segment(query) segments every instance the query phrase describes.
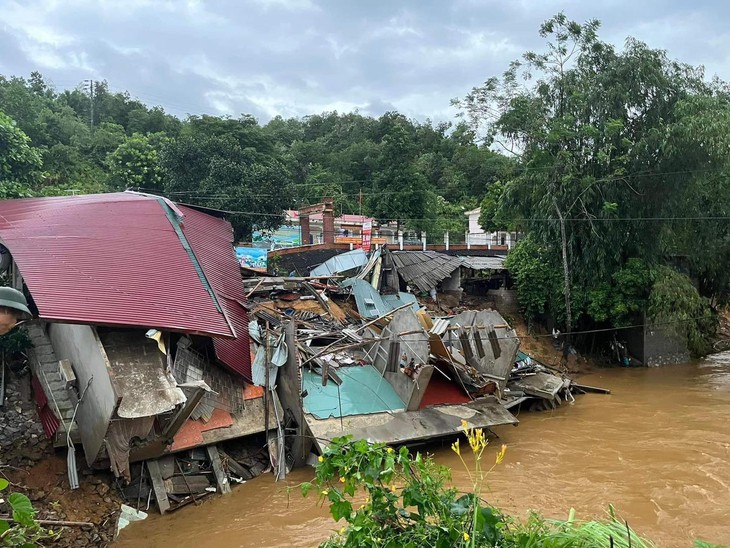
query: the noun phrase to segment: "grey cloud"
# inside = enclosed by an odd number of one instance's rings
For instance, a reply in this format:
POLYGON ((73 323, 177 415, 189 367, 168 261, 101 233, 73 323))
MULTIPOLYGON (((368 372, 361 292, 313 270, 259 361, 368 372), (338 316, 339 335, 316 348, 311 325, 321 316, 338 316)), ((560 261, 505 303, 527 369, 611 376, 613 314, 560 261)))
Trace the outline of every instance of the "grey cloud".
POLYGON ((454 116, 448 101, 500 72, 523 51, 542 46, 537 30, 542 21, 561 10, 577 21, 595 17, 603 21, 602 37, 620 45, 628 35, 635 35, 653 47, 667 48, 671 56, 693 64, 706 63, 710 73, 728 76, 730 38, 722 23, 730 13, 730 7, 720 2, 693 3, 649 1, 603 0, 589 3, 576 0, 494 2, 474 0, 408 0, 401 2, 343 2, 336 0, 237 0, 169 2, 130 0, 120 9, 117 4, 79 0, 9 2, 0 35, 0 68, 3 74, 26 75, 38 69, 61 87, 69 87, 86 78, 107 79, 114 90, 125 89, 149 104, 160 104, 176 115, 208 113, 236 115, 249 112, 263 121, 277 114, 299 116, 331 109, 356 110, 375 115, 396 109, 419 119, 445 120, 454 116))

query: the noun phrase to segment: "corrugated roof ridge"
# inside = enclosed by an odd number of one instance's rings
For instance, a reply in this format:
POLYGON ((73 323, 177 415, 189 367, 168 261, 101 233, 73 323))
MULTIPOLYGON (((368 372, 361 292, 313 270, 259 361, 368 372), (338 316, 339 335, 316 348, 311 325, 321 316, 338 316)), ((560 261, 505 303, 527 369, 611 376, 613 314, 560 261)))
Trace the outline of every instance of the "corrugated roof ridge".
MULTIPOLYGON (((222 308, 201 264, 191 246, 183 230, 178 216, 167 203, 164 198, 158 197, 157 201, 160 205, 179 239, 181 244, 188 255, 204 288, 211 298, 219 313, 225 315, 222 308)), ((225 318, 235 337, 235 333, 227 317, 225 318)))

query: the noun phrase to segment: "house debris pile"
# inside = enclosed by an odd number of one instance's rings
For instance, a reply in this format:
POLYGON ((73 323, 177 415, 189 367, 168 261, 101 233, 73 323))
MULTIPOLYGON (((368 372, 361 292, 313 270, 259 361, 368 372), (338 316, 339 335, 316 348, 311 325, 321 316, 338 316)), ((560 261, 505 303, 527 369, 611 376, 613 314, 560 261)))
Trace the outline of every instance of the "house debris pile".
POLYGON ((435 302, 445 293, 460 298, 461 292, 458 282, 463 259, 432 252, 393 252, 378 248, 365 261, 360 250, 355 260, 337 257, 312 270, 311 277, 287 278, 260 277, 243 280, 251 315, 270 335, 268 341, 251 329, 251 340, 259 340, 259 353, 254 363, 254 379, 268 377, 268 386, 276 386, 284 409, 286 450, 296 466, 313 452, 322 451, 332 437, 347 435, 385 443, 404 444, 458 434, 462 419, 475 427, 489 428, 518 422, 509 410, 524 404, 533 409, 549 409, 572 399, 577 386, 569 379, 519 352, 519 337, 505 319, 495 310, 465 310, 446 316, 431 316, 414 291, 435 302))
POLYGON ((197 504, 203 499, 214 493, 230 493, 232 485, 240 484, 261 474, 271 467, 264 443, 258 446, 249 446, 228 442, 226 451, 223 445, 199 447, 131 466, 131 481, 125 485, 118 481, 117 487, 125 501, 133 510, 147 512, 153 499, 157 503, 159 510, 163 513, 175 511, 191 503, 197 504))
MULTIPOLYGON (((255 384, 252 377, 248 314, 244 305, 246 298, 234 250, 232 227, 218 212, 176 204, 158 196, 125 192, 107 194, 0 201, 1 267, 13 287, 25 292, 35 318, 26 328, 33 346, 27 355, 38 419, 51 445, 66 449, 67 490, 84 490, 83 468, 110 471, 131 512, 145 511, 154 499, 162 512, 197 500, 211 491, 228 492, 231 486, 272 468, 280 478, 288 470, 277 458, 283 445, 283 412, 276 393, 255 384)), ((8 403, 15 403, 15 395, 10 391, 8 403)), ((38 432, 28 429, 33 440, 38 432)))

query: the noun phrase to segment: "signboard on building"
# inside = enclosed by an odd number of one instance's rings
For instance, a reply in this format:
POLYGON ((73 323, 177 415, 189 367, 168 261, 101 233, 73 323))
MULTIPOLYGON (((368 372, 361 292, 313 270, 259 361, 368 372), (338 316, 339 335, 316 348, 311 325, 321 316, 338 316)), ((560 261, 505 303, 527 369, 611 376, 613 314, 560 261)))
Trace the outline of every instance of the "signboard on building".
POLYGON ((270 232, 265 232, 256 230, 253 232, 252 239, 254 246, 259 247, 265 247, 269 249, 275 249, 293 247, 302 245, 300 237, 300 226, 285 225, 280 227, 276 231, 270 232))
POLYGON ((372 221, 363 221, 362 228, 362 237, 361 246, 363 250, 367 251, 371 248, 372 226, 372 221))
POLYGON ((237 258, 241 267, 266 271, 267 267, 267 262, 268 250, 265 248, 247 247, 237 246, 235 249, 237 258))

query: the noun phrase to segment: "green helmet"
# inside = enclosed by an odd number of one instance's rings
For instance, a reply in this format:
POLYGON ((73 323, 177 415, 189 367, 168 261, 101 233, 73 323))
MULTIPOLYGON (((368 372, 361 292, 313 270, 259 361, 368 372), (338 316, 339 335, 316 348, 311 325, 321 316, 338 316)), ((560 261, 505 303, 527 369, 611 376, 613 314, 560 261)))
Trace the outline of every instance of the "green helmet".
POLYGON ((32 317, 32 315, 28 307, 27 300, 22 292, 10 287, 0 287, 0 307, 5 307, 17 310, 23 313, 23 316, 32 317))

